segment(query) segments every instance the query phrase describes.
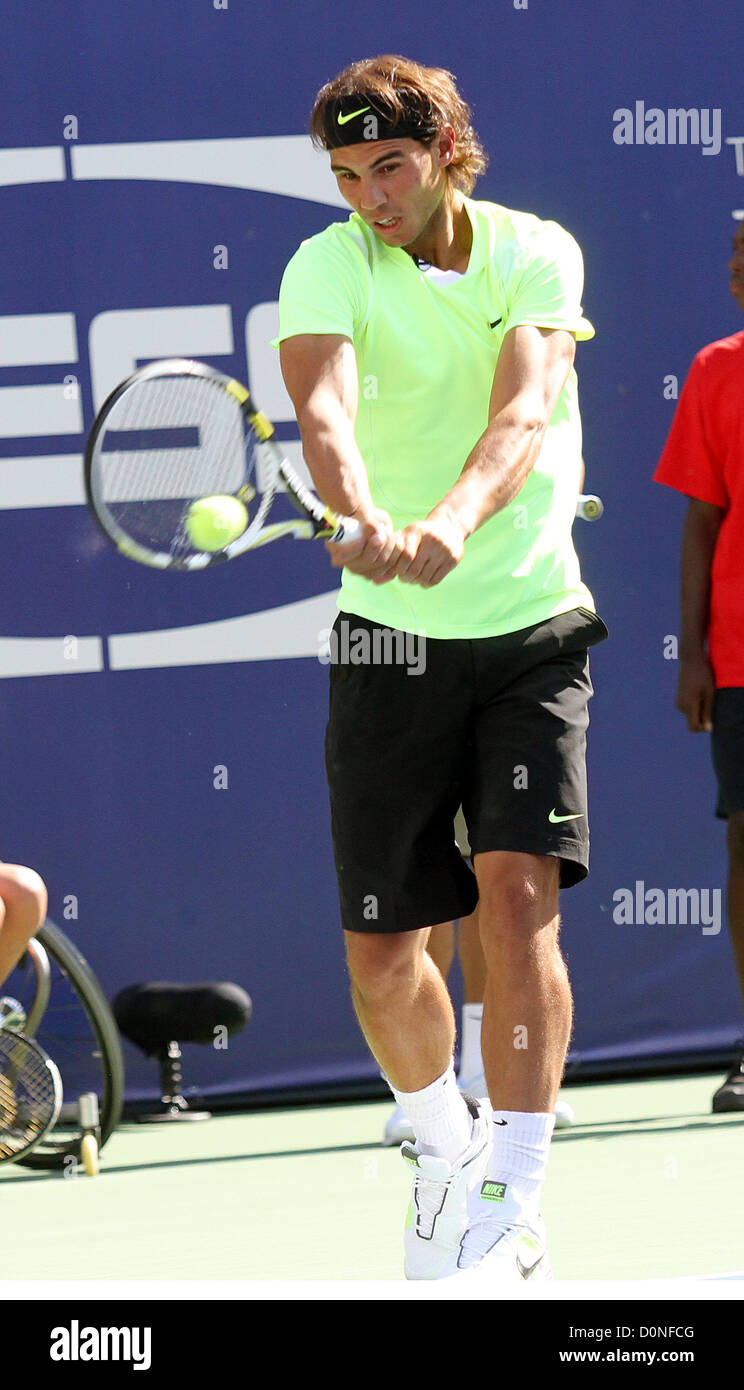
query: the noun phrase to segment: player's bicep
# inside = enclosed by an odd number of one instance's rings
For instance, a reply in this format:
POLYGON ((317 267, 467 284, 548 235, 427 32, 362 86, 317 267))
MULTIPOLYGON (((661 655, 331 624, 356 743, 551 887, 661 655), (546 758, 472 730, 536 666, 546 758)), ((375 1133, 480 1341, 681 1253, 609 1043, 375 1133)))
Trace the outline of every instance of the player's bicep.
POLYGON ((494 376, 488 415, 491 420, 507 409, 521 417, 544 426, 549 423, 574 361, 575 341, 573 333, 563 329, 545 329, 530 325, 519 325, 506 332, 494 376))
POLYGON ((353 344, 346 336, 338 334, 301 334, 282 340, 280 347, 280 363, 285 384, 299 422, 325 419, 340 415, 351 421, 355 421, 358 405, 358 372, 353 344))

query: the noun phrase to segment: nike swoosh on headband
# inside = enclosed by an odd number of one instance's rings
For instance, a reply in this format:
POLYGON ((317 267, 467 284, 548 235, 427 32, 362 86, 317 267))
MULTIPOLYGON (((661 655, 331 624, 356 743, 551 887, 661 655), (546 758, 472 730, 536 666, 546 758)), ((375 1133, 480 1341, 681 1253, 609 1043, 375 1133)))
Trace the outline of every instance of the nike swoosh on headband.
POLYGON ((371 109, 368 105, 354 112, 343 115, 339 113, 337 118, 337 122, 339 125, 343 125, 357 116, 371 109))

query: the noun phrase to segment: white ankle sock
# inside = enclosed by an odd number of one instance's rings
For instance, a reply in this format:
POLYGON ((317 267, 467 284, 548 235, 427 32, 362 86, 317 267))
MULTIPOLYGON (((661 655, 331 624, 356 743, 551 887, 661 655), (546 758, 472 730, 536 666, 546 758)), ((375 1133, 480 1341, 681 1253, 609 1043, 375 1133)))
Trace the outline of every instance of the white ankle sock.
POLYGON ((546 1171, 550 1145, 555 1121, 555 1114, 500 1111, 493 1111, 493 1147, 486 1178, 480 1189, 474 1191, 470 1213, 471 1219, 496 1221, 505 1227, 519 1221, 530 1224, 530 1219, 538 1218, 540 1194, 546 1171))
POLYGON ((460 1157, 470 1143, 472 1131, 472 1118, 458 1087, 452 1062, 446 1072, 427 1087, 411 1093, 405 1093, 390 1086, 395 1098, 411 1124, 421 1152, 443 1156, 452 1164, 460 1157))
POLYGON ((481 1051, 481 1029, 484 1004, 465 1004, 462 1011, 461 1050, 460 1054, 459 1077, 467 1081, 480 1077, 483 1073, 483 1065, 481 1051))

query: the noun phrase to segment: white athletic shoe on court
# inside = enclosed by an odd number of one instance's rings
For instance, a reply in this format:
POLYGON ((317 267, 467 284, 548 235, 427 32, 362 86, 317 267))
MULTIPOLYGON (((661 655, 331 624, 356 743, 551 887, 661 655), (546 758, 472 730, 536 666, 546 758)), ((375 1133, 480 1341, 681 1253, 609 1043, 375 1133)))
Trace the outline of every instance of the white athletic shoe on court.
POLYGON ((405 1141, 413 1142, 415 1138, 413 1127, 400 1106, 396 1106, 386 1121, 382 1142, 384 1147, 398 1146, 405 1141))
POLYGON ((522 1225, 511 1225, 506 1229, 491 1218, 470 1224, 462 1239, 459 1251, 450 1261, 443 1277, 456 1277, 464 1287, 466 1282, 475 1289, 504 1289, 545 1282, 552 1279, 547 1250, 544 1225, 540 1218, 538 1230, 522 1225))
POLYGON ((483 1179, 491 1149, 491 1111, 490 1104, 464 1097, 472 1118, 471 1143, 454 1165, 441 1156, 421 1154, 416 1143, 403 1142, 400 1153, 414 1170, 413 1190, 406 1221, 404 1273, 408 1280, 439 1279, 456 1256, 468 1222, 467 1201, 469 1191, 483 1179))

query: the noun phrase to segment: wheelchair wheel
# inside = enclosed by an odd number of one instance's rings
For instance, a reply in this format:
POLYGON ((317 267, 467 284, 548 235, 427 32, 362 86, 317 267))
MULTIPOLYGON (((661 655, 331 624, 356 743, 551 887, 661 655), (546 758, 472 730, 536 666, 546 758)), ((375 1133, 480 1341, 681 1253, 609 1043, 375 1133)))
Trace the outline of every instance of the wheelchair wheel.
POLYGON ((44 1140, 18 1163, 30 1168, 75 1170, 81 1164, 91 1176, 97 1171, 97 1155, 119 1122, 123 1100, 124 1066, 119 1031, 104 993, 85 958, 61 930, 47 918, 24 957, 3 988, 21 1002, 27 1014, 26 1034, 34 1037, 56 1063, 62 1078, 64 1098, 58 1122, 44 1140), (81 1117, 92 1096, 97 1099, 98 1117, 94 1133, 81 1117))

